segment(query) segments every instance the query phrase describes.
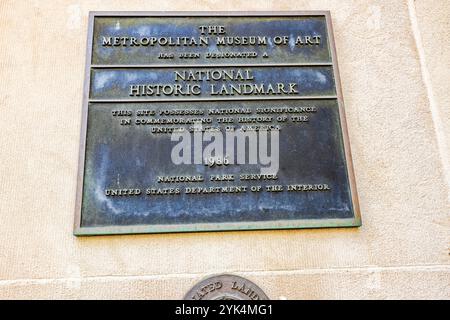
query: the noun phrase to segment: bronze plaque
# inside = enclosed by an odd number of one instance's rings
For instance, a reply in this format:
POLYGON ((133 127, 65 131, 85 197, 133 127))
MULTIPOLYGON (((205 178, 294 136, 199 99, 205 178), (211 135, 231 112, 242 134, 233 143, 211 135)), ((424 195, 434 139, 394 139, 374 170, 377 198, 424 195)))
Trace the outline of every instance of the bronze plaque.
POLYGON ((336 59, 336 54, 329 12, 178 12, 92 12, 89 18, 89 28, 75 225, 75 235, 175 232, 225 230, 271 229, 361 226, 360 217, 336 59))
POLYGON ((253 301, 262 300, 269 300, 269 298, 263 291, 263 290, 254 283, 242 277, 234 275, 223 274, 223 275, 212 276, 198 283, 185 295, 184 300, 255 300, 253 301))

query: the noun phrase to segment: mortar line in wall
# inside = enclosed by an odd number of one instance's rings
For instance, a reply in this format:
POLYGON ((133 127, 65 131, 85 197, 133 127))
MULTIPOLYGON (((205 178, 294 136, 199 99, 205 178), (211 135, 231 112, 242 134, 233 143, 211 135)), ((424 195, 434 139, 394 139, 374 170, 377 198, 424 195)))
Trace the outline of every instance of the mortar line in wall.
MULTIPOLYGON (((414 265, 410 266, 375 267, 333 268, 303 269, 273 270, 258 270, 252 271, 230 270, 222 270, 223 272, 245 276, 252 276, 263 275, 267 276, 288 275, 302 275, 325 274, 337 274, 350 273, 367 272, 371 273, 387 271, 404 271, 408 272, 415 271, 448 271, 450 274, 450 265, 414 265)), ((217 273, 201 272, 195 272, 193 273, 152 274, 144 275, 110 275, 88 276, 57 278, 39 278, 17 279, 4 279, 0 280, 0 286, 28 284, 47 284, 60 282, 95 281, 102 281, 113 280, 117 281, 134 280, 143 280, 177 278, 181 278, 204 277, 208 275, 212 275, 217 273)))
POLYGON ((447 153, 449 147, 447 144, 446 138, 444 134, 444 126, 442 122, 439 108, 435 99, 432 85, 429 71, 427 66, 423 44, 419 26, 417 18, 417 14, 415 6, 415 0, 408 0, 408 9, 413 35, 418 53, 422 78, 425 86, 430 107, 431 116, 435 131, 440 159, 442 163, 444 173, 444 177, 447 187, 447 196, 450 202, 450 160, 447 153))

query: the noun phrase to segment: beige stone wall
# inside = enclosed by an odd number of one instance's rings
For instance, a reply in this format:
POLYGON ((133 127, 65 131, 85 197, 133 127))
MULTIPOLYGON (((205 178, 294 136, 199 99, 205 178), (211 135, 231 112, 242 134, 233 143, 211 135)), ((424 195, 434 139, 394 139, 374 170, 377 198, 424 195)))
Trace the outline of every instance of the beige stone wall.
POLYGON ((192 285, 206 276, 217 273, 234 273, 254 280, 272 299, 337 298, 450 298, 450 195, 450 2, 446 0, 366 0, 200 1, 82 1, 72 0, 50 1, 24 1, 0 0, 0 298, 181 298, 192 285), (176 10, 330 10, 332 15, 350 139, 362 214, 363 227, 354 229, 292 230, 89 237, 77 238, 71 234, 74 212, 88 10, 176 10))

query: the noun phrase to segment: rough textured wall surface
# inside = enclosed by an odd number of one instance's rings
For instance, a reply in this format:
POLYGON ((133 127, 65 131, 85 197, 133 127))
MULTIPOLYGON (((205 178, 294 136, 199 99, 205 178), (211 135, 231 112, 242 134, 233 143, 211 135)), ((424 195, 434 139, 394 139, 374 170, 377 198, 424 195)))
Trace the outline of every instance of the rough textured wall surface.
POLYGON ((258 284, 273 299, 336 298, 450 298, 449 213, 449 127, 450 2, 446 1, 407 0, 359 1, 302 0, 294 1, 107 1, 22 1, 2 0, 0 4, 0 147, 0 298, 181 298, 190 287, 207 275, 226 272, 244 276, 258 284), (331 10, 351 145, 363 222, 363 227, 355 229, 335 229, 112 236, 77 238, 71 234, 74 212, 88 11, 92 10, 331 10))

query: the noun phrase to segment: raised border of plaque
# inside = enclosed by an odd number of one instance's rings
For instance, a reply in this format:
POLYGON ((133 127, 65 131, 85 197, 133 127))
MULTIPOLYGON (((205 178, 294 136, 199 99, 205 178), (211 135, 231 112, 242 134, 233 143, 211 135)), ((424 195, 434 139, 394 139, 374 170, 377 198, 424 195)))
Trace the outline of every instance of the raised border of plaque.
MULTIPOLYGON (((158 233, 179 232, 250 230, 277 229, 291 229, 337 227, 357 227, 361 225, 360 211, 356 187, 344 108, 343 99, 339 74, 330 11, 288 11, 223 12, 129 12, 125 11, 111 12, 94 12, 89 13, 88 33, 84 87, 79 157, 77 189, 75 211, 74 234, 78 236, 120 234, 158 233), (88 106, 90 102, 91 75, 92 69, 96 67, 92 62, 93 54, 94 20, 99 17, 211 17, 317 17, 326 17, 326 32, 332 63, 325 64, 332 67, 332 75, 334 80, 339 116, 344 154, 353 213, 353 217, 349 218, 300 219, 284 220, 206 223, 170 224, 156 224, 114 225, 87 227, 82 225, 82 209, 83 193, 88 125, 88 106)), ((290 66, 299 64, 277 63, 278 66, 290 66)), ((128 66, 122 64, 122 69, 128 66)), ((178 64, 173 67, 184 66, 178 64)), ((169 67, 165 64, 164 68, 169 67)))

